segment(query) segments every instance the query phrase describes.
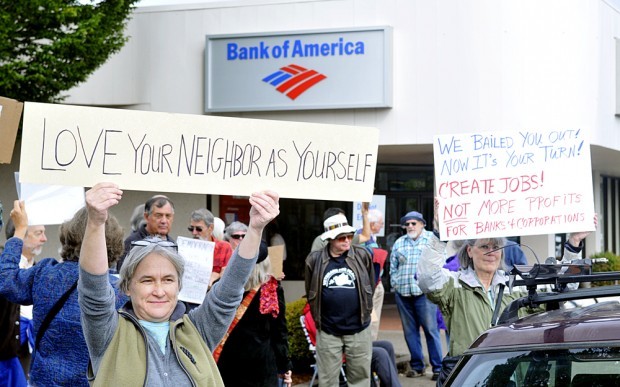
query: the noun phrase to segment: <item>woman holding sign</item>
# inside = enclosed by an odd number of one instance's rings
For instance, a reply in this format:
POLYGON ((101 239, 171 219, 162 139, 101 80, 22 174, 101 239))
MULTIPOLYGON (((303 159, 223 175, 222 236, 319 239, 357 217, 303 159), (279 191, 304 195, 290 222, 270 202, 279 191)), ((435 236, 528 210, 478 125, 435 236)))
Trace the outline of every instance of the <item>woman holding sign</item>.
POLYGON ((246 235, 229 262, 229 268, 218 283, 208 292, 203 303, 185 315, 185 305, 177 300, 184 269, 183 260, 174 249, 155 243, 134 247, 126 258, 127 269, 120 272, 120 288, 130 296, 130 301, 117 312, 111 297, 113 290, 103 276, 107 269, 106 245, 103 229, 110 208, 119 203, 123 193, 114 183, 100 183, 87 192, 88 223, 82 248, 83 258, 80 262, 80 278, 78 284, 84 333, 91 358, 89 374, 94 386, 172 385, 224 386, 211 353, 232 321, 243 294, 243 287, 255 263, 263 229, 279 212, 278 195, 270 191, 251 194, 250 224, 246 235))
MULTIPOLYGON (((497 316, 512 301, 526 294, 519 292, 509 293, 505 285, 509 279, 503 268, 503 248, 506 244, 506 238, 467 239, 457 254, 460 266, 459 271, 453 272, 444 268, 446 243, 439 241, 437 229, 435 234, 423 251, 419 262, 417 275, 420 287, 430 301, 437 304, 443 315, 450 337, 449 352, 442 364, 442 371, 439 377, 438 386, 442 384, 459 357, 474 341, 484 331, 489 328, 495 312, 497 316), (502 292, 500 310, 495 311, 497 296, 502 292)), ((569 262, 574 259, 579 259, 583 240, 590 232, 571 233, 566 243, 563 262, 569 262)), ((439 224, 435 213, 435 225, 439 224)), ((595 226, 598 220, 595 216, 595 226)))
POLYGON ((250 387, 255 386, 278 386, 278 376, 286 387, 290 387, 292 382, 291 375, 292 365, 289 358, 288 333, 286 322, 284 292, 278 281, 270 274, 271 268, 267 245, 264 241, 260 247, 257 263, 245 285, 244 298, 227 333, 214 351, 214 355, 223 380, 226 386, 250 387), (243 365, 244 372, 239 372, 239 365, 243 365))

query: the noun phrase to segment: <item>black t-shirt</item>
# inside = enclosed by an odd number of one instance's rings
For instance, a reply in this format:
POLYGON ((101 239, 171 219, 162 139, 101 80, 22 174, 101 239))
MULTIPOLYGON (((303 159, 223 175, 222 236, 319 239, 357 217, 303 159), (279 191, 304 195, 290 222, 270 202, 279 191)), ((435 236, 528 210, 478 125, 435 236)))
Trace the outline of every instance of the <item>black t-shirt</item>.
POLYGON ((325 270, 323 278, 321 300, 321 329, 329 334, 336 335, 354 334, 359 332, 365 328, 361 322, 361 318, 360 299, 357 279, 354 273, 345 262, 346 253, 336 258, 330 256, 330 261, 325 270))

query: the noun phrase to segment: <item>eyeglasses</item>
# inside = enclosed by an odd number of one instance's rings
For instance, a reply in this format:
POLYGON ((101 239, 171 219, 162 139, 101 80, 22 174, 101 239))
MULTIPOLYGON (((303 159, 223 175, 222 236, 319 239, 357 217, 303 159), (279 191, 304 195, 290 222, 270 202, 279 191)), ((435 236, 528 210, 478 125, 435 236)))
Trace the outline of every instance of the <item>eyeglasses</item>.
POLYGON ((345 235, 341 235, 336 237, 335 239, 340 242, 345 242, 347 240, 351 240, 353 239, 353 235, 351 234, 347 234, 345 235))
POLYGON ((138 246, 143 247, 148 246, 152 244, 156 244, 162 247, 166 248, 170 248, 178 252, 178 248, 177 244, 171 241, 166 240, 162 240, 158 238, 149 238, 145 239, 136 241, 132 241, 131 244, 133 246, 138 246))
POLYGON ((230 238, 237 239, 242 239, 244 238, 246 234, 234 234, 230 236, 232 237, 230 238))
POLYGON ((193 232, 195 230, 200 233, 201 232, 203 231, 203 227, 199 226, 188 226, 188 231, 193 232))
POLYGON ((414 221, 409 221, 411 222, 406 222, 404 225, 405 227, 410 226, 416 226, 418 223, 414 221))
POLYGON ((501 249, 503 247, 499 245, 492 245, 484 244, 482 245, 475 245, 475 247, 476 247, 482 251, 487 252, 493 252, 501 249))

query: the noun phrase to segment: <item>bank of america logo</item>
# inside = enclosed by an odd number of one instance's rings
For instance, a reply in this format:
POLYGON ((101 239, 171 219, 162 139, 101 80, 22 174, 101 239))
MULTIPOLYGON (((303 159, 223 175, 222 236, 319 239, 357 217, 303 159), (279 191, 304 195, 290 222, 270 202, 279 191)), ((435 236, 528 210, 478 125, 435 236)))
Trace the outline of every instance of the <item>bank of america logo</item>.
POLYGON ((305 68, 295 64, 291 64, 284 67, 262 79, 263 81, 276 87, 276 90, 284 94, 291 99, 294 100, 307 90, 328 77, 314 70, 305 68))

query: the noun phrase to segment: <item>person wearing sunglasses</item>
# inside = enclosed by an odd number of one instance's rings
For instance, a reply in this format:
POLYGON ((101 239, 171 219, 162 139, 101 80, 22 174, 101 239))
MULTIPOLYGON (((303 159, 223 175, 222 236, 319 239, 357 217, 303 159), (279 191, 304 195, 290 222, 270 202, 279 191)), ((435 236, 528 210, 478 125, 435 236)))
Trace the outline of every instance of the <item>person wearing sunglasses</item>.
POLYGON ((372 350, 370 326, 373 294, 375 287, 375 276, 371 253, 367 248, 351 244, 356 229, 348 224, 347 218, 342 214, 338 213, 324 220, 324 232, 320 238, 328 242, 324 248, 310 252, 305 262, 305 288, 307 297, 317 330, 316 352, 319 386, 337 386, 344 353, 346 356, 346 374, 348 386, 353 387, 371 385, 371 360, 372 350))
POLYGON ((441 369, 442 355, 442 350, 436 316, 437 312, 437 306, 428 300, 418 285, 417 275, 417 267, 422 249, 431 240, 433 233, 425 229, 426 222, 422 214, 416 211, 410 211, 401 218, 400 223, 406 234, 397 239, 391 250, 389 271, 391 285, 395 292, 395 299, 403 327, 403 332, 410 354, 409 369, 406 374, 407 377, 418 377, 426 375, 426 366, 421 342, 420 327, 421 325, 425 335, 430 364, 433 373, 432 380, 436 380, 441 369))
POLYGON ((212 353, 234 318, 244 292, 244 286, 254 268, 264 227, 279 214, 279 198, 275 192, 269 191, 254 193, 250 196, 250 220, 247 233, 229 261, 228 269, 219 281, 215 283, 200 306, 186 313, 185 305, 178 301, 184 270, 184 261, 174 249, 155 243, 131 250, 120 272, 120 288, 131 300, 117 311, 112 300, 113 290, 103 276, 107 268, 103 226, 111 208, 120 202, 123 192, 114 183, 99 183, 86 193, 88 220, 84 237, 78 287, 83 329, 90 355, 89 377, 93 386, 183 385, 210 386, 224 386, 212 353))
POLYGON ((232 249, 230 243, 216 239, 213 234, 214 226, 214 216, 209 210, 202 208, 192 212, 190 216, 190 225, 188 226, 188 230, 194 239, 198 239, 215 243, 213 254, 213 266, 209 285, 211 286, 214 282, 220 278, 232 255, 232 249))
POLYGON ((228 241, 234 251, 237 248, 245 236, 247 232, 248 228, 244 223, 237 221, 233 221, 225 230, 225 240, 228 241))

